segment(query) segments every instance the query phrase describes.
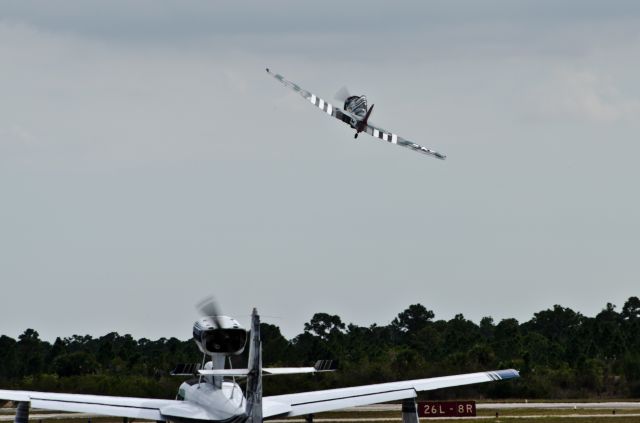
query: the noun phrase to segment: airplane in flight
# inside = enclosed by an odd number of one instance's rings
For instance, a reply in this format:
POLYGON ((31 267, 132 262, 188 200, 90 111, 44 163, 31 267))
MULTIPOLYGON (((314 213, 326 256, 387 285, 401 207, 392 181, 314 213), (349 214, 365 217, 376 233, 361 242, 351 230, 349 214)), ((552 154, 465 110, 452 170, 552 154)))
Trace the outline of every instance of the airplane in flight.
POLYGON ((425 147, 401 137, 396 134, 376 126, 369 122, 369 118, 373 109, 374 105, 367 107, 367 99, 365 95, 359 96, 350 94, 344 87, 336 94, 337 100, 344 101, 343 110, 332 105, 323 99, 310 92, 305 90, 295 83, 289 81, 279 74, 272 72, 268 67, 265 71, 286 86, 290 88, 317 107, 329 115, 347 124, 356 131, 354 138, 358 138, 359 133, 364 132, 374 137, 390 143, 399 145, 421 153, 435 157, 442 160, 446 159, 446 155, 425 147))
POLYGON ((335 370, 326 362, 318 362, 315 367, 287 368, 262 368, 260 318, 255 307, 252 312, 250 330, 246 330, 234 318, 222 315, 211 302, 201 305, 203 316, 193 325, 193 337, 203 355, 202 363, 178 366, 172 374, 194 376, 180 386, 175 400, 8 390, 0 390, 0 400, 12 401, 17 404, 15 423, 28 423, 30 408, 94 414, 127 418, 184 423, 222 422, 227 423, 261 423, 266 419, 306 415, 311 422, 313 414, 350 407, 394 401, 403 401, 403 423, 418 423, 415 398, 419 392, 478 383, 511 379, 519 377, 517 370, 509 369, 376 384, 262 397, 262 376, 310 373, 335 370), (230 357, 243 353, 248 340, 248 368, 231 368, 230 357), (235 380, 246 379, 245 393, 235 380))

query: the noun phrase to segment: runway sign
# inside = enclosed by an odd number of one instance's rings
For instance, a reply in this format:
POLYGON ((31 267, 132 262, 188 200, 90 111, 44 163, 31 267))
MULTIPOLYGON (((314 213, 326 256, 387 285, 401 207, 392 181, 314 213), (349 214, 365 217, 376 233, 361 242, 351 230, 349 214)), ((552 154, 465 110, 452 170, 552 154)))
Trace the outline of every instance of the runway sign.
POLYGON ((437 417, 476 417, 476 405, 475 401, 427 401, 425 402, 418 402, 418 416, 430 418, 437 417))

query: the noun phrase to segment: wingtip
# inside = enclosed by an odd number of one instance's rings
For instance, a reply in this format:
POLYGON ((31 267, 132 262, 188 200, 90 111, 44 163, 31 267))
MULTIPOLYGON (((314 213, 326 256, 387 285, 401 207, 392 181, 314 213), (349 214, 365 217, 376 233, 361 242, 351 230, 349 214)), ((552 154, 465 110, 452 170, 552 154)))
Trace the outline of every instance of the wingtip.
POLYGON ((317 360, 313 367, 314 367, 316 371, 333 371, 337 370, 337 361, 333 360, 317 360))
POLYGON ((500 378, 501 380, 505 380, 509 379, 518 378, 520 377, 519 371, 514 369, 506 369, 504 370, 499 370, 495 372, 500 378))

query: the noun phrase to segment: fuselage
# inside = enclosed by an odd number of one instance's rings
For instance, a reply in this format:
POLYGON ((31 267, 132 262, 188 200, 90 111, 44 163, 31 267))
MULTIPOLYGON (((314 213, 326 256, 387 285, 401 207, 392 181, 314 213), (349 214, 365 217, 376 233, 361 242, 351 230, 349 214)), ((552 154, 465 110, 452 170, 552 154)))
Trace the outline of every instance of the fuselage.
MULTIPOLYGON (((193 332, 194 338, 205 359, 208 355, 212 359, 203 364, 203 368, 197 367, 195 377, 181 384, 175 401, 165 406, 160 410, 165 420, 187 423, 214 422, 219 423, 262 423, 262 367, 260 333, 260 320, 255 307, 251 316, 251 326, 250 331, 243 328, 235 319, 218 314, 203 317, 194 323, 193 332), (232 356, 243 353, 249 332, 250 336, 247 369, 225 369, 226 360, 232 356), (235 377, 246 377, 246 391, 245 393, 235 381, 235 377), (233 377, 232 381, 223 379, 233 377)), ((202 309, 214 310, 206 305, 202 309)))
MULTIPOLYGON (((223 375, 200 375, 180 385, 176 399, 182 403, 178 405, 163 408, 162 413, 171 420, 183 423, 193 423, 197 421, 219 422, 223 423, 242 422, 247 420, 247 401, 241 388, 235 381, 225 381, 223 375)), ((203 316, 193 324, 193 337, 200 350, 205 356, 209 356, 211 360, 204 363, 203 370, 224 370, 226 361, 228 357, 241 354, 244 350, 248 333, 236 320, 228 316, 221 315, 203 316)))
POLYGON ((357 129, 360 119, 364 118, 367 112, 367 101, 366 96, 351 96, 345 100, 344 106, 344 110, 348 112, 358 118, 359 120, 351 119, 350 124, 352 128, 357 129))
POLYGON ((187 414, 183 407, 172 412, 170 408, 165 411, 165 415, 170 416, 172 420, 183 422, 192 422, 195 420, 205 420, 221 422, 227 422, 244 421, 246 418, 246 400, 240 387, 236 382, 223 381, 221 389, 203 379, 196 378, 181 384, 176 399, 196 405, 187 414))

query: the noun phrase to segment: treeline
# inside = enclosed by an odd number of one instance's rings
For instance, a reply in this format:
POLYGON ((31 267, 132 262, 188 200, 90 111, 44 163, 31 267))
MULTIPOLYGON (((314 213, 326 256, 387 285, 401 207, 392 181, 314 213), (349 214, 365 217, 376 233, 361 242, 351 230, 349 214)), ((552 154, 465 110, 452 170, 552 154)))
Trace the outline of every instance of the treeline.
MULTIPOLYGON (((527 322, 520 323, 515 319, 504 319, 497 323, 490 317, 485 317, 477 324, 460 314, 449 320, 436 320, 434 313, 420 304, 411 305, 387 325, 364 327, 345 323, 336 315, 317 313, 304 325, 304 332, 290 340, 285 339, 277 326, 265 323, 261 325, 264 366, 310 365, 317 359, 336 359, 340 370, 330 374, 269 377, 264 380, 265 394, 273 394, 505 368, 520 369, 521 380, 478 385, 428 393, 431 398, 455 397, 526 398, 640 398, 640 299, 631 296, 619 311, 610 303, 593 318, 559 305, 537 313, 527 322)), ((202 357, 193 340, 182 341, 175 338, 152 340, 113 333, 97 338, 88 335, 57 338, 53 344, 42 340, 34 329, 28 329, 16 339, 0 335, 0 387, 20 389, 173 398, 182 379, 169 376, 169 371, 178 363, 200 362, 202 357)), ((244 356, 234 358, 234 367, 244 366, 244 356)))

